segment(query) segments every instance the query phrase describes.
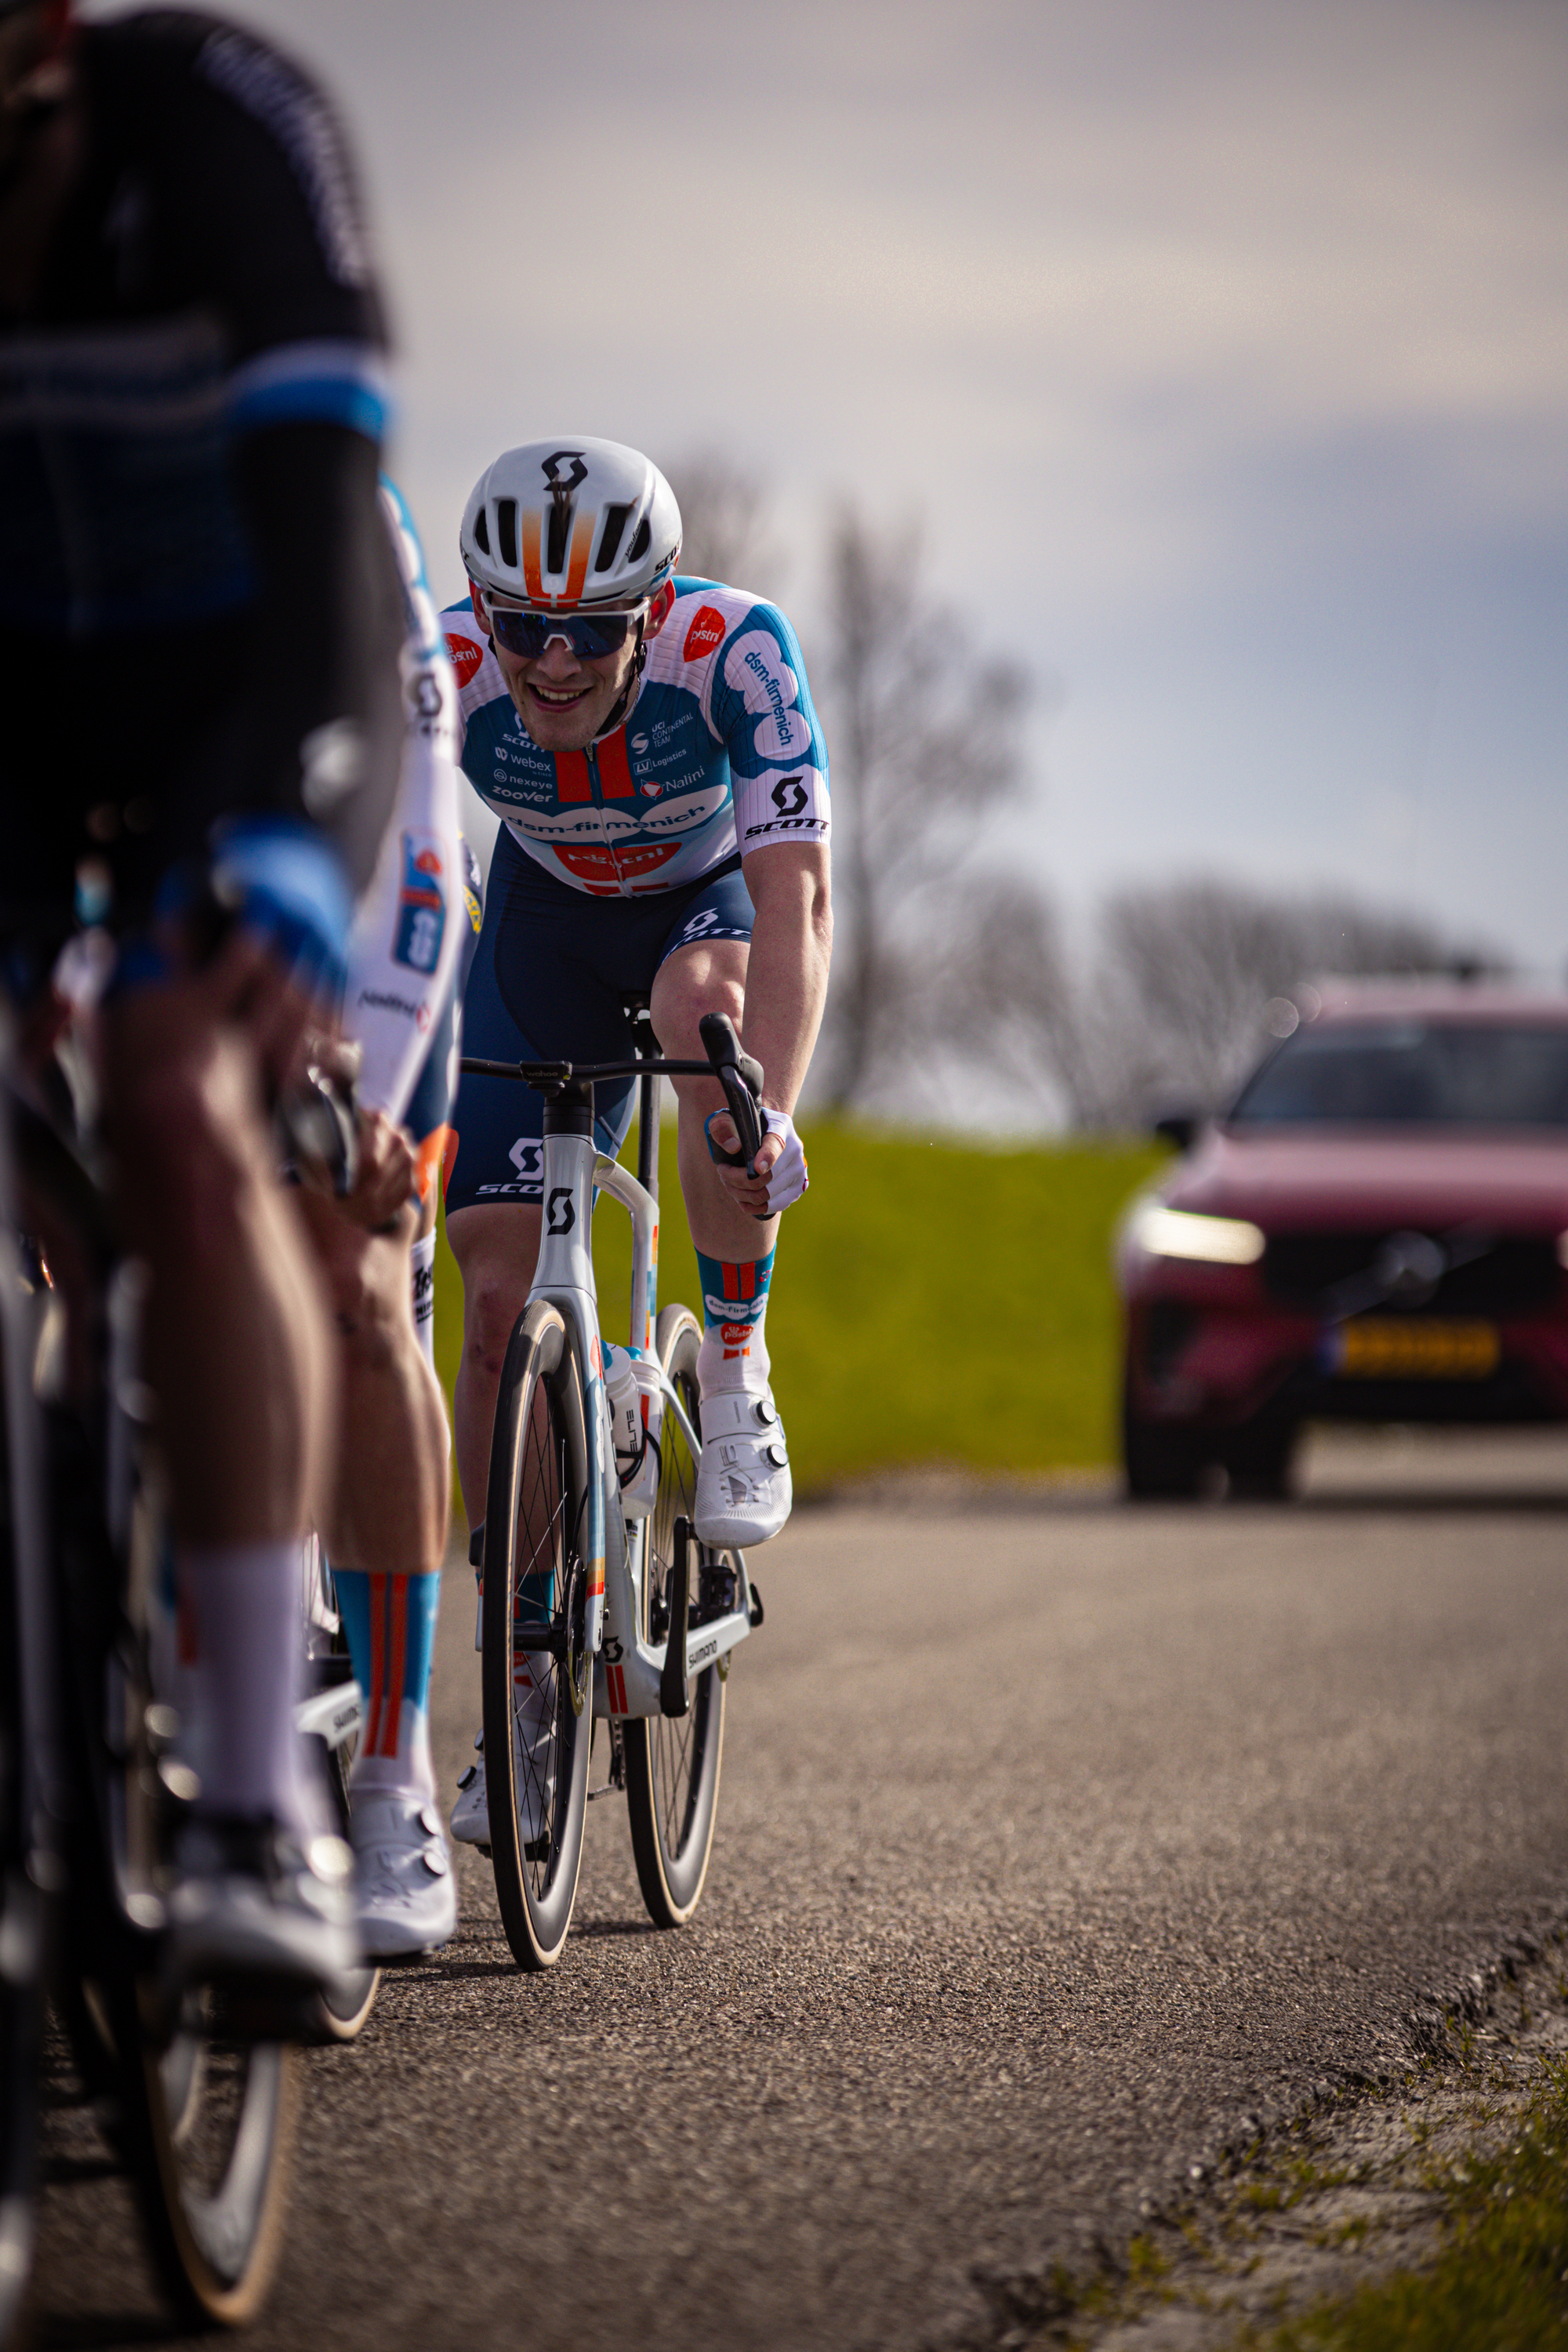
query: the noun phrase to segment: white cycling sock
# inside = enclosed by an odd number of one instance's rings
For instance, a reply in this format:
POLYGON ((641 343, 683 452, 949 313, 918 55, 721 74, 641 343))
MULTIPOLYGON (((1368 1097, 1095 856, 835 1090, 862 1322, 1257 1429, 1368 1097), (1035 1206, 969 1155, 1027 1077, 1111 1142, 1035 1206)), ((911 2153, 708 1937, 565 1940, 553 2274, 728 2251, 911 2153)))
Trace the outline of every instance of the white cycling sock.
POLYGON ((771 1358, 760 1327, 753 1327, 743 1355, 739 1356, 717 1328, 705 1330, 699 1348, 698 1374, 700 1391, 705 1397, 725 1391, 739 1391, 759 1394, 769 1386, 771 1358))
POLYGON ((410 1249, 414 1321, 416 1335, 426 1360, 434 1365, 434 1326, 435 1306, 434 1269, 437 1236, 433 1229, 429 1234, 413 1243, 410 1249))
POLYGON ((293 1716, 304 1680, 300 1541, 182 1548, 178 1563, 183 1596, 195 1638, 195 1655, 185 1686, 195 1719, 187 1728, 184 1747, 200 1781, 199 1811, 208 1815, 274 1816, 300 1836, 311 1836, 331 1825, 324 1792, 293 1716))
POLYGON ((703 1295, 704 1329, 699 1350, 698 1371, 700 1389, 704 1397, 731 1390, 759 1394, 768 1386, 770 1360, 764 1334, 764 1323, 775 1253, 752 1263, 733 1263, 712 1259, 699 1250, 698 1262, 703 1295))

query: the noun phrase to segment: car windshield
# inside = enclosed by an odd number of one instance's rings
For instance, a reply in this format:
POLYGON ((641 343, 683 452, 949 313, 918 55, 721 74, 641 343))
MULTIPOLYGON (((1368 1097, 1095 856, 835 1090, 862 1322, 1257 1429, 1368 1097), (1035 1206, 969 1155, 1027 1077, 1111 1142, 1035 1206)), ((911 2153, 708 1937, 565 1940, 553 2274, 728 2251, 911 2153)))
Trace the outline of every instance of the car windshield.
POLYGON ((1245 1085, 1226 1124, 1244 1127, 1285 1123, 1468 1127, 1568 1127, 1568 1026, 1459 1023, 1406 1018, 1302 1029, 1287 1041, 1245 1085))

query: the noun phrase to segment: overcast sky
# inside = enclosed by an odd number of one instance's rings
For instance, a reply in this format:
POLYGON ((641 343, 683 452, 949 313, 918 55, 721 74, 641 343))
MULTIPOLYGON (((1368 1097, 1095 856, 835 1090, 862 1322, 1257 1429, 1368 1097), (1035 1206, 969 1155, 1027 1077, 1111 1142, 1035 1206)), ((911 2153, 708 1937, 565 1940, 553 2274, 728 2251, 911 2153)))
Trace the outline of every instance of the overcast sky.
POLYGON ((556 430, 608 433, 666 458, 717 445, 768 478, 809 652, 821 518, 839 490, 887 518, 925 516, 932 583, 983 640, 1058 677, 1066 698, 1037 731, 1029 841, 1069 908, 1119 880, 1213 870, 1279 885, 1339 881, 1441 914, 1558 971, 1568 954, 1568 14, 1561 0, 598 0, 589 8, 477 1, 248 0, 235 11, 319 67, 345 108, 366 169, 403 357, 396 466, 426 538, 437 591, 460 592, 455 527, 465 490, 500 446, 556 430))

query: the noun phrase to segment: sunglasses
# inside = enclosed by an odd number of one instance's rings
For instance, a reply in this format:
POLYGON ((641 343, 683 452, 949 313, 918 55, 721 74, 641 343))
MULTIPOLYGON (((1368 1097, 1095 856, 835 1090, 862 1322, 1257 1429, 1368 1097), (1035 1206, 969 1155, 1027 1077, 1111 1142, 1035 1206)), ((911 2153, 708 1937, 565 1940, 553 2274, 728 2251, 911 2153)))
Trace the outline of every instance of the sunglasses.
POLYGON ((486 604, 491 632, 500 645, 517 657, 531 660, 541 657, 552 638, 563 638, 575 660, 596 660, 618 653, 646 612, 646 605, 628 611, 557 614, 486 604))

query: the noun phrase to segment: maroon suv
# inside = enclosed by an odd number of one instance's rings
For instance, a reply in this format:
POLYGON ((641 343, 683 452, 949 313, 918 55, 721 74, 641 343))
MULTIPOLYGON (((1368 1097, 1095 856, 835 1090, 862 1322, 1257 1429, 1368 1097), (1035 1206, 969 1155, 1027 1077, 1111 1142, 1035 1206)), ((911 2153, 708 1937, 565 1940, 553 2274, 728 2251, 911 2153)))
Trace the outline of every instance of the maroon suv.
POLYGON ((1333 986, 1301 992, 1300 1018, 1242 1088, 1232 1107, 1131 1209, 1120 1237, 1117 1264, 1125 1309, 1124 1448, 1129 1493, 1139 1497, 1194 1495, 1211 1465, 1227 1471, 1233 1493, 1283 1495, 1298 1431, 1307 1419, 1505 1423, 1568 1421, 1568 998, 1458 984, 1333 986))

